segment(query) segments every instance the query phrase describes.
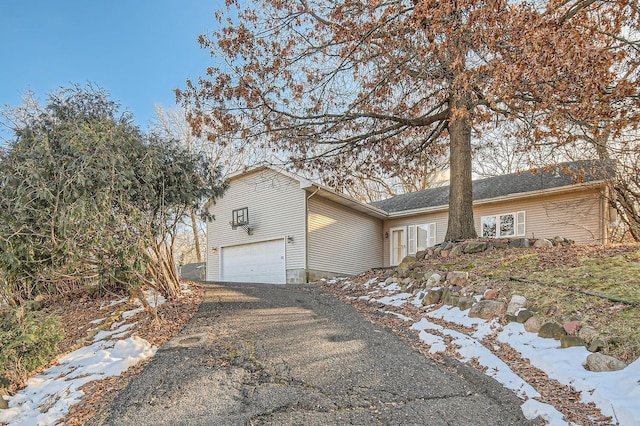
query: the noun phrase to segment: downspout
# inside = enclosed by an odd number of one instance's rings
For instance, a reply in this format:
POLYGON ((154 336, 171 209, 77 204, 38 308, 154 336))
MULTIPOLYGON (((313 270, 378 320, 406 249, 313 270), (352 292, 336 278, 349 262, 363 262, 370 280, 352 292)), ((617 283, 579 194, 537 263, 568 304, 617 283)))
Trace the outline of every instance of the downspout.
POLYGON ((321 189, 317 188, 316 190, 307 197, 305 197, 305 244, 304 251, 305 249, 304 262, 304 267, 306 279, 307 284, 309 281, 309 270, 308 257, 309 247, 308 236, 309 238, 308 227, 309 206, 308 204, 309 200, 321 189))

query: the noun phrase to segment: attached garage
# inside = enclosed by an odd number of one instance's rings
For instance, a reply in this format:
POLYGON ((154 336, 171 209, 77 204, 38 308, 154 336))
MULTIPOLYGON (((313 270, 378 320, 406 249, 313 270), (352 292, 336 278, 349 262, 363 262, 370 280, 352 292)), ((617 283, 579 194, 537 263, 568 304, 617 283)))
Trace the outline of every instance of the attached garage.
POLYGON ((232 246, 222 247, 220 251, 221 280, 225 282, 248 282, 278 284, 282 284, 286 283, 286 270, 285 243, 284 238, 260 242, 232 246))

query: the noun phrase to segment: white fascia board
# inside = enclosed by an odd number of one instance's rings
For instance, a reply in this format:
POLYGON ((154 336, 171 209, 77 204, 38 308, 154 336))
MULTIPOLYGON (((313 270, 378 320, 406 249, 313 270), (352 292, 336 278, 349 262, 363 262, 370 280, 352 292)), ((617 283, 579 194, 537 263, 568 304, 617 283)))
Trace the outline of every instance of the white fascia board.
POLYGON ((306 179, 302 178, 299 179, 300 187, 302 189, 306 189, 315 188, 315 185, 310 181, 306 179))
POLYGON ((307 191, 311 192, 317 196, 320 196, 324 198, 366 214, 380 219, 384 219, 388 218, 389 214, 383 210, 336 191, 328 187, 315 183, 309 182, 308 186, 302 187, 307 191))

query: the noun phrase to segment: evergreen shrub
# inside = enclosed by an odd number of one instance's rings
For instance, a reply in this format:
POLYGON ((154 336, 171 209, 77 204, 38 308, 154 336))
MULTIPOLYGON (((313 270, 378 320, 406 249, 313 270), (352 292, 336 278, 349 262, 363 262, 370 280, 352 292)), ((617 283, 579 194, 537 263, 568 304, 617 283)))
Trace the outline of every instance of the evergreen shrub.
POLYGON ((0 371, 5 371, 4 376, 0 378, 0 388, 21 384, 29 372, 44 366, 58 353, 58 344, 64 336, 64 332, 57 317, 34 311, 27 311, 23 306, 15 310, 5 310, 0 316, 0 371))

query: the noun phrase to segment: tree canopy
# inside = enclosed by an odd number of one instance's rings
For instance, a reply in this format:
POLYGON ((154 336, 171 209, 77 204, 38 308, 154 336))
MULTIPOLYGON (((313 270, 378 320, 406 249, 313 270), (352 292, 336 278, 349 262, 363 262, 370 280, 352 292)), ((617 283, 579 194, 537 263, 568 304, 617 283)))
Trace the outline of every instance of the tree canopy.
POLYGON ((637 94, 637 86, 622 73, 628 52, 620 48, 619 35, 638 19, 637 5, 632 1, 575 1, 555 0, 545 2, 464 0, 460 1, 406 0, 374 1, 349 0, 337 1, 227 0, 225 9, 216 14, 222 29, 210 35, 202 35, 198 41, 218 59, 198 81, 187 81, 186 88, 176 90, 177 97, 189 111, 189 119, 197 134, 213 130, 211 139, 230 134, 286 153, 293 164, 300 169, 322 170, 336 187, 354 171, 363 176, 412 172, 446 153, 450 159, 450 213, 446 239, 474 237, 471 185, 471 135, 499 120, 520 120, 536 141, 551 136, 561 143, 568 118, 585 123, 607 122, 620 127, 638 116, 622 105, 637 94))
POLYGON ((218 197, 225 187, 219 178, 219 171, 201 158, 191 154, 174 142, 143 134, 127 114, 118 114, 119 106, 102 90, 91 87, 83 88, 75 86, 52 94, 45 107, 30 106, 15 129, 15 138, 0 155, 0 270, 4 272, 4 295, 13 300, 28 298, 42 291, 59 291, 76 284, 113 288, 131 288, 144 283, 154 286, 167 296, 174 296, 180 289, 173 263, 170 234, 189 207, 197 207, 205 199, 218 197))

